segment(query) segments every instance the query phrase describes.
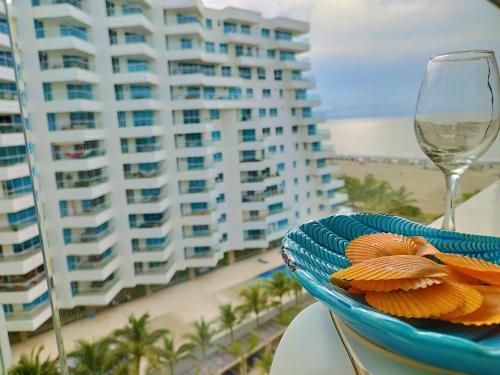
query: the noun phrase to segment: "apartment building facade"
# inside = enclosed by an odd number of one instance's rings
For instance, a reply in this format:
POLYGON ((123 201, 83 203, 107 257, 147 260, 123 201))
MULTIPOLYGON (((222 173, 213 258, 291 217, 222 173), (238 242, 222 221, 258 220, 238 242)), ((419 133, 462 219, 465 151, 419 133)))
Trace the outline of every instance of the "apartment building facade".
MULTIPOLYGON (((316 86, 313 79, 304 75, 311 63, 300 55, 309 52, 309 45, 303 37, 310 30, 307 23, 280 17, 269 20, 254 12, 232 8, 210 9, 197 0, 92 1, 88 0, 18 0, 13 6, 27 99, 47 229, 48 251, 54 270, 58 303, 62 309, 109 305, 123 288, 168 283, 186 269, 192 274, 215 266, 228 253, 231 259, 239 252, 276 246, 289 228, 302 221, 343 210, 348 196, 337 191, 344 185, 331 159, 333 151, 321 145, 328 135, 316 127, 322 119, 312 109, 320 105, 320 99, 307 93, 316 86)), ((10 332, 34 331, 51 317, 34 208, 4 8, 0 20, 0 248, 0 325, 10 332)))

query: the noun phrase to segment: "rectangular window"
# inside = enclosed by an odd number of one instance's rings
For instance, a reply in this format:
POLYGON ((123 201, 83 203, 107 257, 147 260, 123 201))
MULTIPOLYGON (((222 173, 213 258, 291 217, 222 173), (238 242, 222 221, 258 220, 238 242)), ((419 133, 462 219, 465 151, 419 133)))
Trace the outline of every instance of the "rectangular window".
POLYGON ((178 13, 176 16, 177 23, 179 24, 198 23, 199 23, 199 18, 193 15, 182 14, 178 13))
POLYGON ((221 132, 219 131, 212 131, 211 133, 212 141, 220 141, 221 139, 221 132))
POLYGON ((276 40, 280 40, 291 41, 292 39, 292 35, 290 32, 277 30, 275 32, 275 38, 276 40))
POLYGON ((200 117, 199 110, 183 110, 183 123, 186 124, 195 124, 200 123, 200 117))
POLYGON ((283 127, 279 126, 280 127, 276 127, 275 131, 276 135, 282 135, 283 133, 283 127))
POLYGON ((269 116, 272 117, 277 117, 278 113, 278 110, 275 108, 270 108, 269 112, 269 116))
POLYGON ((134 111, 132 112, 133 122, 135 127, 148 126, 152 126, 154 122, 154 115, 153 111, 149 110, 137 110, 139 111, 134 111))
POLYGON ((282 70, 274 70, 274 79, 277 81, 281 81, 282 79, 282 70))
POLYGON ((144 34, 131 32, 125 32, 125 41, 127 44, 132 43, 145 43, 146 41, 146 37, 144 34))
POLYGON ((251 88, 247 88, 246 91, 246 98, 249 99, 253 98, 254 94, 253 93, 253 89, 251 88))
POLYGON ((84 27, 80 27, 71 25, 60 25, 59 29, 60 31, 60 35, 63 36, 73 36, 83 40, 87 40, 87 35, 86 30, 84 27))
POLYGON ((251 33, 251 29, 250 25, 241 25, 240 28, 241 33, 246 35, 250 35, 251 33))
POLYGON ((209 30, 211 30, 213 27, 213 23, 211 19, 206 19, 205 24, 206 24, 206 28, 209 30))
POLYGON ((266 116, 266 109, 264 108, 260 108, 259 111, 259 118, 265 118, 266 116))
POLYGON ((128 72, 141 72, 148 71, 149 69, 149 62, 146 60, 132 59, 128 59, 127 62, 127 68, 128 72))
POLYGON ((261 29, 261 37, 265 38, 269 38, 270 36, 270 30, 266 28, 262 28, 264 29, 261 29))
POLYGON ((224 30, 224 33, 227 34, 232 33, 236 33, 237 31, 237 25, 233 23, 229 22, 224 22, 223 26, 224 30))
POLYGON ((47 113, 47 119, 48 127, 49 131, 56 131, 57 129, 55 113, 47 113))
POLYGON ((220 110, 218 109, 210 109, 209 112, 209 116, 211 120, 216 120, 220 118, 220 110))
POLYGON ((53 100, 52 89, 52 84, 50 83, 43 83, 43 88, 44 100, 47 101, 51 101, 53 100))
POLYGON ((212 42, 205 42, 205 51, 208 53, 215 53, 215 44, 212 42))
POLYGON ((268 49, 267 52, 267 57, 273 59, 275 58, 275 50, 273 49, 268 49))
POLYGON ((89 69, 89 65, 88 60, 87 58, 76 55, 64 55, 62 56, 63 60, 63 67, 66 68, 79 68, 87 70, 89 69))
POLYGON ((238 68, 239 76, 240 78, 245 79, 251 80, 252 79, 251 68, 247 67, 240 67, 238 68))
POLYGON ((39 20, 35 19, 34 22, 35 34, 37 39, 45 37, 44 26, 43 22, 39 20))
POLYGON ((124 90, 123 85, 116 85, 114 86, 115 92, 115 98, 117 101, 124 100, 124 90))
POLYGON ((222 44, 219 44, 219 52, 222 54, 228 54, 228 45, 224 43, 220 43, 222 44))
POLYGON ((265 98, 271 98, 271 90, 269 89, 263 89, 262 92, 262 97, 265 98))
POLYGON ((252 119, 252 110, 250 109, 241 109, 240 112, 240 121, 251 121, 252 119))
POLYGON ((92 86, 89 84, 67 84, 67 98, 70 99, 93 99, 92 86))
POLYGON ((150 99, 152 96, 152 91, 151 86, 147 85, 135 84, 134 85, 130 85, 130 95, 131 99, 150 99))
POLYGON ((126 121, 126 113, 122 111, 119 111, 118 113, 117 111, 117 115, 119 127, 121 127, 122 128, 127 126, 126 121))
POLYGON ((261 67, 258 67, 257 70, 258 79, 261 80, 265 80, 266 78, 266 72, 265 68, 261 67))
POLYGON ((130 5, 124 5, 126 4, 122 5, 122 14, 125 15, 138 14, 142 14, 143 12, 142 8, 138 6, 130 5))
POLYGON ((222 76, 226 77, 230 77, 232 75, 231 71, 231 67, 229 66, 222 66, 221 70, 222 74, 222 76))
POLYGON ((222 152, 218 152, 213 154, 213 158, 214 162, 218 162, 222 161, 222 152))
POLYGON ((113 73, 119 73, 120 71, 120 62, 118 58, 113 57, 112 60, 112 67, 113 73))
POLYGON ((245 129, 241 131, 242 138, 242 142, 252 142, 256 141, 256 134, 254 129, 245 129))
POLYGON ((280 51, 280 61, 294 61, 295 59, 295 54, 294 52, 286 51, 280 51))
POLYGON ((118 39, 117 32, 113 30, 109 29, 108 31, 109 43, 112 45, 118 44, 118 39))
POLYGON ((192 43, 191 39, 182 38, 181 41, 180 46, 181 44, 181 49, 192 49, 192 43))

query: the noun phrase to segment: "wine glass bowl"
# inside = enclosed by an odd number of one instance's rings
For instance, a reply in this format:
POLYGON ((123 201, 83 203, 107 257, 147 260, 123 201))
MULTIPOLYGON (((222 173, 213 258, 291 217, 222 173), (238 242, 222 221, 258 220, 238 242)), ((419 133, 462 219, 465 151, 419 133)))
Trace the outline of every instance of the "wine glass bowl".
POLYGON ((429 60, 419 91, 415 114, 415 131, 418 142, 423 151, 445 174, 447 185, 447 203, 442 229, 454 230, 454 205, 457 186, 460 175, 486 152, 496 139, 500 128, 500 81, 496 59, 493 51, 463 51, 440 55, 429 60))

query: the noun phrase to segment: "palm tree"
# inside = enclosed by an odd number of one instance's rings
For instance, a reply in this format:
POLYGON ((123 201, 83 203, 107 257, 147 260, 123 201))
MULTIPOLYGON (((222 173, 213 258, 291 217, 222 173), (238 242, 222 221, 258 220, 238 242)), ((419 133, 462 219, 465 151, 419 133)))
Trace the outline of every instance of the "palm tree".
POLYGON ((255 366, 261 369, 261 374, 266 375, 270 373, 271 368, 273 360, 273 355, 271 352, 267 351, 263 354, 262 358, 256 360, 255 362, 255 366))
POLYGON ((174 339, 171 337, 163 337, 163 347, 159 350, 160 362, 165 363, 169 370, 169 374, 172 375, 174 374, 174 369, 181 359, 186 358, 193 357, 192 352, 194 349, 194 345, 191 343, 187 343, 183 344, 176 349, 175 346, 174 339))
POLYGON ((252 312, 256 315, 257 327, 260 327, 259 313, 265 309, 267 301, 267 297, 260 284, 250 286, 240 291, 240 297, 244 298, 244 303, 238 308, 245 314, 252 312))
POLYGON ((301 294, 303 289, 302 286, 297 279, 298 278, 293 277, 289 280, 289 284, 292 291, 294 295, 295 301, 295 305, 299 304, 298 303, 298 300, 301 294))
POLYGON ((56 367, 54 362, 48 357, 43 360, 40 358, 41 352, 45 349, 41 345, 36 352, 34 347, 31 352, 29 357, 24 354, 22 354, 20 359, 18 363, 9 371, 9 375, 58 375, 59 373, 56 367))
POLYGON ((127 367, 130 374, 139 374, 141 369, 141 359, 146 358, 150 367, 159 367, 158 353, 159 349, 154 345, 169 332, 168 330, 162 329, 155 330, 151 332, 147 329, 149 315, 147 312, 138 319, 133 315, 130 316, 128 325, 123 328, 113 331, 113 338, 112 342, 116 345, 115 354, 122 359, 122 364, 127 367))
POLYGON ((189 334, 185 336, 193 346, 199 350, 201 354, 201 358, 198 360, 204 360, 207 352, 209 348, 213 345, 211 341, 215 334, 215 331, 211 328, 212 322, 207 322, 202 318, 198 321, 194 322, 195 332, 189 334))
POLYGON ((104 375, 109 374, 111 370, 115 367, 116 362, 112 352, 111 352, 109 339, 93 342, 82 340, 77 340, 77 349, 68 355, 76 362, 74 367, 72 367, 71 372, 74 375, 104 375))
POLYGON ((257 333, 251 332, 244 340, 231 342, 230 344, 222 347, 222 349, 235 358, 239 360, 240 366, 240 374, 247 374, 247 362, 246 360, 248 356, 255 348, 259 343, 260 339, 257 333))
POLYGON ((237 320, 236 312, 233 308, 231 304, 225 304, 219 306, 219 320, 221 328, 229 330, 230 334, 231 342, 235 341, 234 340, 234 334, 233 330, 237 320))
POLYGON ((283 313, 283 306, 282 299, 290 290, 289 280, 287 276, 284 272, 273 272, 271 279, 266 280, 265 288, 270 296, 277 298, 276 304, 277 303, 279 307, 280 315, 283 313))

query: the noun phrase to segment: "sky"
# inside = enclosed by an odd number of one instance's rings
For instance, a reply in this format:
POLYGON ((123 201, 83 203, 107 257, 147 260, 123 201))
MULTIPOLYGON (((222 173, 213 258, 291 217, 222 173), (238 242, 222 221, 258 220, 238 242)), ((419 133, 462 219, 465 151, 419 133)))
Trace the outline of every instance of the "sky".
POLYGON ((204 0, 205 5, 218 8, 230 5, 258 11, 267 17, 282 15, 311 22, 310 33, 312 72, 317 82, 316 92, 322 97, 322 109, 332 118, 412 116, 420 83, 428 58, 450 51, 477 49, 493 50, 500 61, 500 9, 485 0, 204 0))

